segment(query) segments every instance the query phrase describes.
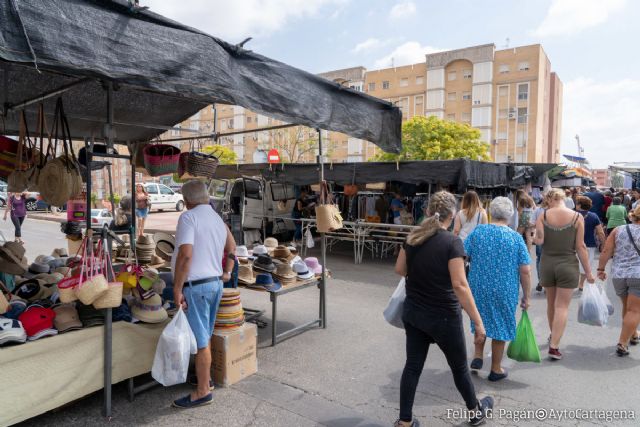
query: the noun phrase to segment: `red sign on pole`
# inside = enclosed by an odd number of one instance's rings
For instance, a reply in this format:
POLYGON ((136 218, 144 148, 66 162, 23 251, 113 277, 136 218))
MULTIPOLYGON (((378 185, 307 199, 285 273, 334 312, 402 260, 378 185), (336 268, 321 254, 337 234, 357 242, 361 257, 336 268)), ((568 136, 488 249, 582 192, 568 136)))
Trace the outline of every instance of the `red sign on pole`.
POLYGON ((268 152, 267 159, 268 163, 278 163, 280 162, 280 158, 279 153, 277 149, 272 149, 268 152))

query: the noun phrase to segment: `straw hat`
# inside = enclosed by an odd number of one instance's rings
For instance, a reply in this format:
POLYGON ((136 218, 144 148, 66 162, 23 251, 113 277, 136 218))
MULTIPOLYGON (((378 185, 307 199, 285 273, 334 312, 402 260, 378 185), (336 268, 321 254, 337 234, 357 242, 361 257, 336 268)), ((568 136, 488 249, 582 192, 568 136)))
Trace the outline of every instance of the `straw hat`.
POLYGON ((288 263, 278 264, 276 271, 272 274, 279 279, 283 286, 287 286, 295 283, 297 275, 292 269, 288 263))
POLYGON ((268 254, 268 249, 263 245, 255 245, 253 249, 253 255, 256 256, 260 255, 264 255, 268 254))
POLYGON ((55 273, 41 273, 35 276, 34 275, 34 279, 38 279, 42 281, 44 285, 52 285, 56 284, 65 277, 64 276, 63 274, 54 272, 55 273))
POLYGON ((264 240, 264 245, 268 250, 271 249, 275 249, 279 244, 277 239, 272 237, 269 237, 264 240))
POLYGON ((255 276, 254 278, 252 267, 249 265, 240 264, 238 267, 238 281, 244 284, 254 284, 255 282, 255 276))
POLYGON ((248 258, 250 255, 248 248, 244 245, 240 245, 236 247, 235 255, 239 258, 248 258))
POLYGON ((152 254, 154 253, 155 247, 155 242, 153 242, 152 238, 147 235, 140 235, 136 241, 135 247, 136 251, 136 255, 139 261, 144 263, 148 263, 151 259, 152 254))
POLYGON ((171 260, 175 247, 176 242, 174 236, 168 233, 162 232, 158 232, 153 235, 153 239, 156 245, 155 251, 157 255, 168 261, 171 260))
POLYGON ((25 256, 25 248, 21 243, 15 242, 6 242, 0 249, 0 272, 16 275, 21 275, 25 273, 28 267, 28 262, 25 256))
MULTIPOLYGON (((137 297, 131 300, 130 304, 131 306, 132 315, 139 320, 146 323, 160 323, 164 321, 169 317, 162 305, 162 301, 160 295, 155 294, 144 300, 142 300, 137 297)), ((134 290, 134 296, 137 296, 137 292, 134 290)))
POLYGON ((55 260, 55 257, 48 255, 40 255, 35 258, 34 263, 45 264, 47 264, 51 261, 55 260))
POLYGON ((291 253, 290 249, 282 245, 278 245, 273 251, 273 257, 276 258, 286 261, 289 261, 296 256, 291 253))
POLYGON ((51 256, 55 258, 59 258, 68 257, 69 256, 68 252, 66 248, 58 248, 54 249, 51 255, 51 256))
POLYGON ((58 273, 62 275, 64 277, 69 277, 71 270, 71 268, 69 267, 59 267, 54 270, 54 273, 58 273))
POLYGON ((315 277, 315 276, 314 272, 310 271, 306 264, 302 261, 293 264, 292 268, 295 273, 297 274, 297 278, 300 280, 307 280, 312 278, 315 277))

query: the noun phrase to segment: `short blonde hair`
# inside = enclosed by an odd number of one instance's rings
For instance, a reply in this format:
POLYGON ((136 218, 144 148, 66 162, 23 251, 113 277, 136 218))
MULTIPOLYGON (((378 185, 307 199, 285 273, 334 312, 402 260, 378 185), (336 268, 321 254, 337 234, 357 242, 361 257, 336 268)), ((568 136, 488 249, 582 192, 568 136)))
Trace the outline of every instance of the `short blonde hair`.
POLYGON ((634 222, 640 222, 640 202, 636 207, 636 208, 630 211, 629 214, 629 218, 634 222))
POLYGON ((555 201, 565 200, 566 196, 565 192, 561 189, 556 188, 549 191, 545 197, 548 202, 549 203, 555 201))

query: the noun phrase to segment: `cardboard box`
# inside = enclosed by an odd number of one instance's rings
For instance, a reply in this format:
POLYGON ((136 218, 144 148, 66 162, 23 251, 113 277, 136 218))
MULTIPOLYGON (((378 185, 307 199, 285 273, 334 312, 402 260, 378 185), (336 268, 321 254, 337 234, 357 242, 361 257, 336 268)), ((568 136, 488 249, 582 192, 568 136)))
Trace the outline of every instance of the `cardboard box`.
POLYGON ((257 372, 257 326, 252 323, 245 323, 242 327, 235 331, 229 332, 221 332, 215 331, 212 340, 212 377, 215 384, 226 387, 232 385, 257 372))

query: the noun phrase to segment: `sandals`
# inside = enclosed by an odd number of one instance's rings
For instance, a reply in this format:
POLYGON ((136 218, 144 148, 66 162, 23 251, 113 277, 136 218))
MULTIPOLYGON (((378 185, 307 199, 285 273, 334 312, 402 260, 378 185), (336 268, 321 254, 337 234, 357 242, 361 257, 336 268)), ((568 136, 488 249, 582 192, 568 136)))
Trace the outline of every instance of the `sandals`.
POLYGON ((624 357, 629 355, 628 347, 624 345, 619 343, 616 348, 616 354, 620 357, 624 357))
POLYGON ((629 343, 634 346, 640 344, 640 336, 636 335, 631 338, 629 343))

